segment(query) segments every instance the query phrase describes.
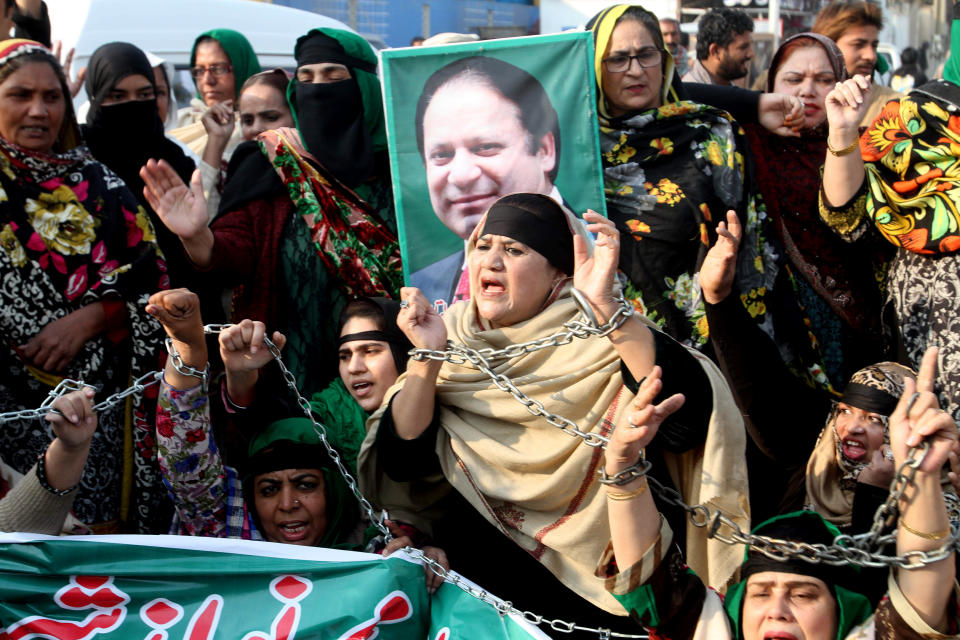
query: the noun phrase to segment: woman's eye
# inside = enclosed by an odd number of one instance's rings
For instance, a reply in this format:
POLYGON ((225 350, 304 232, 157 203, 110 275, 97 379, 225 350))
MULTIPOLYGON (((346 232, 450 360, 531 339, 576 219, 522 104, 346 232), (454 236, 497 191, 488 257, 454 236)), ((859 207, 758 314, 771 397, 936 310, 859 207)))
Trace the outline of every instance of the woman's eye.
POLYGON ((519 256, 523 255, 523 251, 520 249, 513 247, 511 247, 506 249, 507 253, 511 254, 509 255, 519 256))
POLYGON ((248 126, 248 127, 253 125, 253 119, 254 118, 245 116, 241 118, 241 124, 244 126, 248 126))
POLYGON ((260 489, 260 495, 263 497, 269 497, 277 493, 276 487, 265 487, 260 489))
POLYGON ((306 491, 314 491, 318 487, 318 483, 314 481, 301 481, 297 486, 299 490, 306 491))

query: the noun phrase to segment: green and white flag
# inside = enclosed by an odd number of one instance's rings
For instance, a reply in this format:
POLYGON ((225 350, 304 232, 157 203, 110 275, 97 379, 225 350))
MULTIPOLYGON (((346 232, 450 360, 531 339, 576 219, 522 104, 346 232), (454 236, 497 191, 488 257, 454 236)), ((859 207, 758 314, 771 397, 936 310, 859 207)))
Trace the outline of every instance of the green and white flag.
POLYGON ((400 551, 389 558, 368 554, 263 542, 172 536, 89 536, 62 538, 24 534, 0 534, 0 640, 54 639, 59 640, 297 640, 318 639, 344 640, 401 639, 452 640, 471 638, 515 640, 548 637, 521 619, 499 614, 496 609, 447 582, 432 596, 426 592, 423 566, 400 551))

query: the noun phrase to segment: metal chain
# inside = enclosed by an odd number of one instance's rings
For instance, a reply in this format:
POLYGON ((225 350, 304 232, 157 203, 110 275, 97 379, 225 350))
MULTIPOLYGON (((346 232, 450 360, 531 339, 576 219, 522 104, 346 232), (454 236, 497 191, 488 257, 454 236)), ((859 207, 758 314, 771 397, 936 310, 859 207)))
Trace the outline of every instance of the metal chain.
MULTIPOLYGON (((799 558, 808 562, 833 565, 852 564, 873 567, 895 566, 912 569, 945 559, 958 545, 960 526, 951 518, 951 536, 942 547, 929 551, 913 551, 900 556, 885 555, 879 551, 895 541, 895 535, 882 533, 892 528, 897 521, 899 500, 912 481, 929 447, 929 442, 909 450, 907 459, 898 470, 887 499, 877 510, 870 530, 862 534, 838 536, 831 544, 797 542, 744 533, 734 521, 720 511, 713 512, 705 505, 687 505, 678 491, 664 486, 650 476, 647 481, 660 500, 684 510, 695 527, 709 527, 708 536, 728 544, 744 544, 774 559, 799 558), (730 533, 720 533, 725 526, 730 533)), ((573 421, 547 411, 543 404, 521 392, 508 377, 493 371, 491 361, 513 358, 542 349, 569 344, 576 338, 604 337, 619 328, 633 313, 633 307, 621 298, 621 306, 608 322, 599 327, 589 306, 577 290, 572 291, 581 311, 581 316, 564 324, 565 330, 543 338, 498 349, 474 349, 448 341, 445 351, 414 349, 409 354, 416 360, 430 359, 461 365, 469 363, 488 376, 497 387, 513 397, 535 415, 592 447, 605 447, 609 439, 597 434, 582 431, 573 421)), ((590 628, 516 609, 510 602, 501 601, 485 591, 470 586, 418 550, 407 547, 404 551, 423 562, 435 573, 476 598, 496 608, 503 615, 512 612, 532 624, 549 626, 551 630, 567 633, 582 631, 596 634, 602 638, 647 638, 643 635, 622 634, 601 628, 590 628)), ((264 341, 278 365, 289 388, 369 520, 389 541, 392 537, 384 522, 387 513, 376 514, 371 504, 361 493, 356 481, 344 466, 338 453, 329 443, 325 427, 314 418, 309 402, 300 394, 295 378, 285 365, 275 344, 265 336, 264 341)), ((51 391, 38 408, 0 414, 0 424, 14 420, 35 419, 56 411, 49 406, 60 396, 87 386, 81 381, 64 379, 51 391)), ((103 411, 157 383, 163 372, 155 371, 140 376, 128 388, 110 396, 93 407, 97 411, 103 411)), ((216 334, 232 324, 212 324, 204 326, 205 334, 216 334)))
POLYGON ((264 336, 264 341, 277 363, 289 389, 294 395, 298 404, 306 416, 312 423, 314 429, 331 459, 334 463, 368 519, 385 537, 388 542, 393 537, 385 524, 386 512, 382 510, 379 515, 375 513, 373 506, 361 493, 357 482, 345 467, 339 454, 328 441, 326 427, 315 419, 309 402, 300 393, 294 376, 282 361, 279 350, 276 346, 268 337, 264 336))
POLYGON ((547 625, 551 630, 566 633, 577 631, 596 634, 600 639, 611 638, 646 639, 650 636, 644 634, 628 634, 614 631, 604 628, 591 628, 558 619, 550 619, 527 610, 516 609, 510 601, 504 601, 484 590, 475 587, 467 583, 462 577, 447 570, 435 560, 427 556, 422 550, 408 546, 400 550, 410 557, 420 560, 435 574, 439 576, 449 583, 459 588, 471 596, 493 607, 502 615, 513 614, 519 616, 528 623, 539 626, 547 625))
MULTIPOLYGON (((877 510, 870 531, 863 534, 838 536, 831 545, 790 542, 743 532, 733 520, 721 512, 713 512, 705 505, 687 505, 679 493, 648 477, 649 484, 661 500, 686 511, 692 524, 701 528, 709 526, 708 536, 729 544, 746 544, 774 559, 798 557, 808 561, 829 564, 851 563, 873 567, 896 566, 909 569, 940 561, 951 553, 960 539, 960 528, 954 527, 950 539, 938 550, 909 552, 903 556, 884 555, 880 550, 895 539, 893 535, 881 536, 882 530, 888 530, 895 524, 898 511, 897 505, 906 487, 910 484, 929 445, 923 443, 909 451, 907 459, 897 473, 887 500, 877 510), (730 534, 720 534, 721 527, 729 528, 730 534)), ((509 346, 498 350, 490 349, 477 350, 449 341, 444 351, 414 349, 410 353, 414 360, 430 359, 461 365, 469 363, 488 376, 496 387, 509 394, 534 415, 540 417, 569 435, 581 438, 588 447, 605 447, 609 439, 596 433, 584 432, 573 421, 548 411, 542 403, 526 395, 506 376, 493 371, 489 361, 515 357, 541 349, 569 344, 573 339, 607 335, 620 326, 634 311, 621 297, 621 308, 603 327, 597 327, 589 306, 576 289, 573 294, 581 311, 581 317, 563 324, 567 330, 539 339, 509 346)))

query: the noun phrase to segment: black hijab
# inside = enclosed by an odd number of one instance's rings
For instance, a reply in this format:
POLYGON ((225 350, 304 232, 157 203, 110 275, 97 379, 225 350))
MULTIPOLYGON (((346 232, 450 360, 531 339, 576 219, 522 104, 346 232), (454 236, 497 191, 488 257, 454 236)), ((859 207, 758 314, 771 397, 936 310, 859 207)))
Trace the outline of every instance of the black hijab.
POLYGON ((179 240, 162 223, 150 207, 143 194, 144 183, 139 175, 140 168, 151 158, 165 160, 188 185, 196 165, 179 146, 167 138, 157 111, 156 99, 131 101, 110 105, 103 105, 104 100, 112 89, 123 79, 132 75, 143 75, 155 87, 153 69, 144 53, 131 43, 115 42, 100 46, 90 58, 84 86, 91 102, 85 124, 82 128, 83 136, 94 157, 108 167, 122 179, 149 215, 157 233, 158 243, 172 268, 171 279, 178 285, 180 267, 185 265, 179 240))

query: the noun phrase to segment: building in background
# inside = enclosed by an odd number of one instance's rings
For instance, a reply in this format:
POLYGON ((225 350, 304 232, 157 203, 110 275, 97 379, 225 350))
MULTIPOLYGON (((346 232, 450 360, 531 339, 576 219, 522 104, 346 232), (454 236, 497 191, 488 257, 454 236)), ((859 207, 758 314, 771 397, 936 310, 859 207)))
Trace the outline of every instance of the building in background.
POLYGON ((342 21, 372 41, 381 40, 385 46, 394 47, 408 46, 414 36, 428 37, 434 34, 444 32, 477 33, 482 38, 505 37, 539 33, 538 21, 540 9, 535 0, 273 0, 273 4, 279 4, 319 13, 342 21))

